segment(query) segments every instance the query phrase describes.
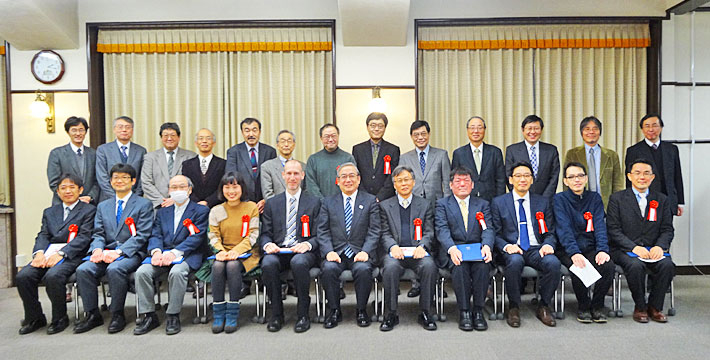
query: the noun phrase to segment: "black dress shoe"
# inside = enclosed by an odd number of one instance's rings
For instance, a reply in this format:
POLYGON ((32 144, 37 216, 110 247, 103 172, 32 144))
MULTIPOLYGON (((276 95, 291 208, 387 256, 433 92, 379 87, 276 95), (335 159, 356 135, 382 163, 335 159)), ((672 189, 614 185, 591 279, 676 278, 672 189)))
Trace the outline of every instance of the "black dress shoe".
POLYGON ((482 311, 478 310, 473 312, 473 328, 477 331, 483 331, 487 330, 488 326, 482 311))
POLYGON ((31 321, 24 324, 19 331, 19 334, 22 335, 28 334, 33 332, 47 325, 46 317, 43 313, 39 318, 31 321))
POLYGON ((295 333, 302 333, 310 329, 310 322, 309 318, 306 316, 304 317, 300 317, 296 323, 294 329, 295 333))
MULTIPOLYGON (((147 333, 159 326, 159 318, 155 312, 152 312, 144 314, 139 323, 136 327, 133 332, 134 335, 142 335, 147 333)), ((109 327, 109 332, 111 332, 111 328, 114 324, 114 320, 117 315, 114 316, 109 327)))
POLYGON ((460 313, 459 324, 459 329, 463 330, 464 331, 471 331, 475 328, 473 326, 472 313, 469 311, 461 311, 460 313))
POLYGON ((426 330, 436 330, 437 326, 435 322, 432 318, 427 311, 423 311, 419 314, 418 319, 418 323, 426 330))
POLYGON ((242 299, 251 294, 250 290, 250 286, 244 286, 244 283, 243 285, 240 292, 240 299, 242 299))
POLYGON ((336 327, 341 320, 342 322, 342 314, 340 309, 335 309, 330 311, 330 313, 326 318, 324 322, 324 328, 328 329, 336 327))
POLYGON ((342 300, 343 299, 345 299, 346 295, 343 288, 340 288, 339 298, 342 300))
POLYGON ((506 320, 509 326, 516 328, 520 327, 521 323, 519 311, 519 308, 515 307, 508 309, 508 313, 506 319, 506 320))
POLYGON ((413 287, 408 291, 407 296, 407 297, 411 298, 416 297, 420 295, 421 289, 418 287, 413 287))
POLYGON ((166 321, 166 328, 165 330, 167 335, 174 335, 180 332, 181 330, 181 326, 179 314, 167 314, 166 321))
POLYGON ((380 331, 389 331, 393 329, 398 323, 399 325, 399 319, 398 315, 394 312, 390 312, 385 318, 381 324, 380 327, 380 331))
POLYGON ((47 334, 51 335, 54 334, 64 331, 69 325, 69 319, 65 314, 65 316, 57 320, 52 321, 51 323, 47 329, 47 334))
POLYGON ((101 326, 105 323, 101 315, 98 311, 93 312, 89 312, 84 319, 75 325, 73 332, 77 334, 86 332, 91 330, 96 327, 101 326))
POLYGON ((366 327, 370 325, 371 321, 370 317, 368 315, 366 310, 357 310, 356 321, 356 322, 359 327, 366 327))
POLYGON ((267 329, 270 332, 278 332, 282 327, 284 322, 283 318, 279 316, 275 316, 268 322, 267 329))
MULTIPOLYGON (((125 327, 126 326, 125 315, 120 313, 114 313, 108 327, 108 333, 111 334, 121 332, 125 327)), ((157 323, 157 318, 156 321, 157 323)))

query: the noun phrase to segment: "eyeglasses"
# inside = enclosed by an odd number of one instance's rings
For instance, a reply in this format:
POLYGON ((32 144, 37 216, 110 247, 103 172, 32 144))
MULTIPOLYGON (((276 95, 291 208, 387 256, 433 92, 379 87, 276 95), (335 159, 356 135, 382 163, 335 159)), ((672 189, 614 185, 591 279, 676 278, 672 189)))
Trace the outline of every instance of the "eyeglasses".
POLYGON ((653 172, 649 171, 639 172, 641 171, 635 171, 631 172, 631 174, 636 177, 643 175, 643 176, 647 177, 653 175, 653 172))
POLYGON ((118 125, 114 126, 114 129, 121 130, 130 130, 134 127, 132 125, 128 124, 124 125, 118 125))
POLYGON ((526 127, 522 130, 527 131, 540 131, 543 129, 540 127, 526 127))
POLYGON ((86 129, 82 128, 71 128, 69 131, 70 134, 82 134, 87 132, 86 129))
POLYGON ((186 190, 190 187, 189 186, 188 184, 182 184, 178 185, 173 185, 169 186, 169 190, 186 190))
POLYGON ((353 173, 349 173, 351 174, 342 174, 338 176, 341 180, 354 179, 355 179, 360 175, 353 173))
POLYGON ((485 127, 481 126, 470 126, 466 128, 470 131, 484 131, 485 129, 485 127))
POLYGON ((565 179, 570 180, 583 180, 583 179, 588 176, 585 174, 578 174, 574 175, 566 176, 565 179))
POLYGON ((278 140, 278 144, 283 145, 291 144, 295 142, 293 139, 280 139, 282 140, 278 140))
POLYGON ((517 180, 519 180, 523 178, 526 179, 531 179, 533 177, 532 174, 514 174, 511 176, 517 180))
POLYGON ((131 176, 129 175, 113 175, 111 179, 113 181, 121 180, 124 181, 129 181, 131 180, 131 176))
POLYGON ((338 135, 336 134, 331 134, 329 135, 323 135, 322 138, 327 140, 330 139, 337 139, 338 137, 338 135))
POLYGON ((415 132, 411 134, 412 137, 417 138, 422 137, 426 137, 428 134, 428 132, 415 132))
POLYGON ((177 138, 180 136, 176 134, 169 134, 165 133, 161 135, 161 138, 177 138))
POLYGON ((374 130, 378 130, 385 129, 386 126, 383 124, 376 124, 372 123, 368 125, 369 128, 374 130))
POLYGON ((455 183, 462 184, 470 183, 472 180, 469 178, 456 178, 451 182, 455 183))
POLYGON ((643 127, 645 129, 655 129, 660 128, 660 125, 656 123, 652 124, 644 124, 643 127))
POLYGON ((408 183, 414 180, 412 179, 414 178, 408 177, 404 178, 396 179, 395 178, 394 183, 398 184, 407 183, 408 183))
POLYGON ((214 140, 212 136, 200 136, 202 137, 197 137, 196 141, 200 142, 205 141, 212 141, 214 140))

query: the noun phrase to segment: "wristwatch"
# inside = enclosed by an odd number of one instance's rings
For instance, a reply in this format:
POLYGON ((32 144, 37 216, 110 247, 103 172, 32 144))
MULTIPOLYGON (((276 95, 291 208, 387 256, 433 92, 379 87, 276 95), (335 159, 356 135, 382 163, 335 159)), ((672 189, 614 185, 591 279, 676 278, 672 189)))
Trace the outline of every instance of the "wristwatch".
POLYGON ((119 256, 123 254, 123 251, 121 249, 117 249, 115 250, 116 252, 119 256))
POLYGON ((59 255, 63 258, 66 258, 66 253, 64 251, 60 250, 56 253, 59 255))

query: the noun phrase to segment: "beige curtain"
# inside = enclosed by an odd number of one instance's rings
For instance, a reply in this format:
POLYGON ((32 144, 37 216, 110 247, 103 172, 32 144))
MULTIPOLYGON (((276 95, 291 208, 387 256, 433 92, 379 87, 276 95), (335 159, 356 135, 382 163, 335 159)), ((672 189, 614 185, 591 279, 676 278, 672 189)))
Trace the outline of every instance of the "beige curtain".
MULTIPOLYGON (((104 70, 106 113, 107 122, 120 115, 130 115, 136 122, 135 141, 151 151, 161 146, 158 131, 160 124, 168 121, 177 122, 183 131, 181 146, 194 150, 194 134, 202 127, 210 128, 217 136, 216 155, 225 156, 227 148, 243 140, 238 125, 244 117, 254 117, 262 122, 262 142, 274 145, 277 133, 282 129, 292 130, 298 139, 294 157, 304 160, 319 148, 317 129, 324 123, 332 121, 332 41, 330 28, 252 28, 246 29, 103 31, 99 33, 99 51, 104 52, 104 70)), ((113 137, 110 124, 107 128, 107 140, 113 137)))
POLYGON ((9 152, 9 148, 7 128, 7 111, 6 96, 8 89, 6 89, 5 58, 5 51, 4 40, 0 40, 0 205, 10 206, 10 183, 9 152))

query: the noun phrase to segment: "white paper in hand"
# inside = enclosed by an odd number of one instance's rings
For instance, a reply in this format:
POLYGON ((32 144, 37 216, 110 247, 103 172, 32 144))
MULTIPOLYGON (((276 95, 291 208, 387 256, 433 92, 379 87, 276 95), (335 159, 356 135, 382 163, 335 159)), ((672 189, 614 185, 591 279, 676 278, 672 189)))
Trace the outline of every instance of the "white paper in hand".
POLYGON ((65 243, 52 243, 47 249, 44 253, 45 257, 49 257, 55 254, 65 246, 68 245, 65 243))
POLYGON ((572 273, 576 275, 584 284, 588 288, 602 277, 598 272, 588 260, 586 257, 583 257, 585 264, 585 268, 580 268, 573 264, 569 269, 572 273))

